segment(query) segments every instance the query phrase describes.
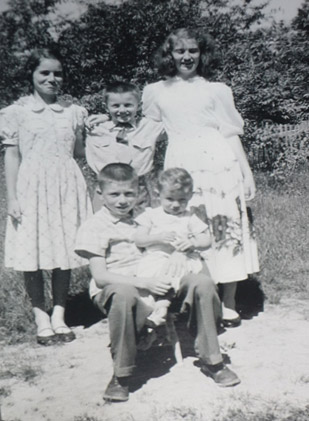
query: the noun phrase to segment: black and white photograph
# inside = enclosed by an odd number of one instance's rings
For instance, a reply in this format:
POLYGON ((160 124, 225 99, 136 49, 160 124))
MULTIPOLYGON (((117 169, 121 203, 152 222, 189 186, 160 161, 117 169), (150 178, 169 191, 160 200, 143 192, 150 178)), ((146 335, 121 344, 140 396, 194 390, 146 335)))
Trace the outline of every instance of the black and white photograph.
POLYGON ((0 421, 309 421, 309 84, 309 0, 0 0, 0 335, 0 421))

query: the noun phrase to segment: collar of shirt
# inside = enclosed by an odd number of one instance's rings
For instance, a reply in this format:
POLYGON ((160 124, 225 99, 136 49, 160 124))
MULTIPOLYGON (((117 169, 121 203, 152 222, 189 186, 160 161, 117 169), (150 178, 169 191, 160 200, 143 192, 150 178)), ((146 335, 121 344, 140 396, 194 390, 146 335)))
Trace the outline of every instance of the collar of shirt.
POLYGON ((135 130, 137 126, 136 122, 124 123, 115 123, 112 121, 110 121, 110 129, 108 129, 112 132, 115 131, 120 131, 125 128, 126 129, 129 131, 135 130))
POLYGON ((124 217, 120 218, 113 215, 108 208, 103 205, 101 209, 97 212, 98 215, 103 217, 106 219, 107 219, 114 224, 116 224, 120 222, 131 223, 129 224, 135 225, 136 223, 134 220, 131 212, 127 215, 124 217))

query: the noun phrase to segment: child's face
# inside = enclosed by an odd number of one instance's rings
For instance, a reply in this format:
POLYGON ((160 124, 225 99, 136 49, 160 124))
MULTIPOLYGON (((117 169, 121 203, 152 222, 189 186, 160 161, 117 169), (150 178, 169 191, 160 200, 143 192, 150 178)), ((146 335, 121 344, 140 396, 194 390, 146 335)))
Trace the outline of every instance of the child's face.
POLYGON ((107 109, 110 114, 112 120, 115 124, 120 123, 131 123, 135 120, 139 105, 139 102, 136 96, 130 92, 125 93, 112 93, 108 94, 107 103, 107 109))
POLYGON ((63 83, 63 78, 62 65, 58 60, 50 58, 42 58, 39 65, 35 70, 32 77, 34 90, 43 98, 56 96, 63 83))
POLYGON ((121 218, 127 215, 134 207, 136 203, 138 195, 138 186, 137 182, 129 181, 110 181, 104 185, 102 190, 98 191, 101 195, 102 201, 104 205, 108 208, 112 215, 118 218, 121 218))
POLYGON ((200 58, 200 50, 197 41, 194 39, 179 39, 175 44, 173 49, 171 53, 177 70, 177 75, 183 78, 183 79, 187 79, 196 75, 197 68, 199 64, 200 58))
POLYGON ((192 196, 192 193, 185 192, 178 190, 174 191, 167 186, 163 186, 162 190, 160 192, 160 199, 161 205, 164 211, 169 214, 175 215, 179 215, 183 213, 186 209, 188 203, 192 196))

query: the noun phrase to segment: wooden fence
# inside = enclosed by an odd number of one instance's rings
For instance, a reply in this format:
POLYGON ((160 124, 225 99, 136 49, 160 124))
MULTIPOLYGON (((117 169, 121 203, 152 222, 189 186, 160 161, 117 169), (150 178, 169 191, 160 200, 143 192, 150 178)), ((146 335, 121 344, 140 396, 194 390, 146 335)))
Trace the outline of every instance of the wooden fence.
POLYGON ((249 155, 249 159, 252 166, 259 169, 264 168, 271 168, 273 163, 277 160, 279 154, 295 153, 300 152, 307 155, 309 158, 309 120, 306 120, 296 125, 288 124, 275 124, 267 122, 255 132, 255 139, 250 146, 249 155))

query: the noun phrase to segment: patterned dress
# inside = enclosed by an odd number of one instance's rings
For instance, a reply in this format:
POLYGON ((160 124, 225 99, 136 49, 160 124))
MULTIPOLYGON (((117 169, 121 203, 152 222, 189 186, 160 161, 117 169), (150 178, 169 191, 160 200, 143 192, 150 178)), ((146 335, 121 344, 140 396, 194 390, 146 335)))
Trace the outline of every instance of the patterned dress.
POLYGON ((214 281, 222 283, 244 280, 248 275, 259 270, 256 241, 253 226, 249 221, 245 199, 243 178, 239 164, 228 140, 243 133, 243 121, 234 104, 231 89, 222 83, 208 82, 204 78, 197 76, 185 81, 176 76, 167 80, 156 82, 145 87, 143 95, 143 111, 146 116, 162 122, 168 136, 168 145, 164 164, 165 168, 182 167, 189 171, 194 181, 194 193, 190 206, 210 226, 213 239, 213 247, 204 256, 214 281))
POLYGON ((83 136, 84 120, 87 114, 86 110, 76 105, 60 102, 48 105, 32 96, 28 96, 20 99, 12 105, 0 111, 1 123, 1 135, 4 145, 18 145, 21 160, 18 172, 17 183, 17 198, 21 211, 21 223, 13 224, 10 216, 8 219, 5 246, 5 266, 22 271, 34 271, 38 269, 44 269, 48 270, 56 268, 69 269, 83 265, 87 262, 75 254, 74 249, 77 229, 86 218, 92 214, 91 204, 83 175, 73 157, 74 146, 77 138, 83 136))

